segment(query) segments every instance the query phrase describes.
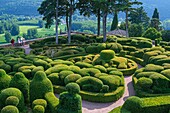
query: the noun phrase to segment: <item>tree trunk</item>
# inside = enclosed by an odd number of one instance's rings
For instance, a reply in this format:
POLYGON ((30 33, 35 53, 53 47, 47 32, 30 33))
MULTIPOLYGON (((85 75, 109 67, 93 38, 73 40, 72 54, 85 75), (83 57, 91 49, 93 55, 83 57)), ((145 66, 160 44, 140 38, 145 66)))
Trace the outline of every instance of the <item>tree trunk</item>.
POLYGON ((103 18, 103 42, 106 42, 107 39, 106 34, 106 23, 107 19, 106 21, 107 17, 107 13, 105 12, 104 11, 103 18))
POLYGON ((69 25, 68 20, 69 22, 68 17, 68 13, 66 16, 66 23, 67 33, 67 37, 69 34, 69 25))
POLYGON ((97 36, 100 36, 100 9, 98 9, 98 15, 97 13, 98 22, 97 31, 98 29, 97 36))
POLYGON ((128 28, 128 10, 126 10, 126 37, 129 37, 128 28))
POLYGON ((56 2, 56 44, 58 44, 58 0, 56 2))

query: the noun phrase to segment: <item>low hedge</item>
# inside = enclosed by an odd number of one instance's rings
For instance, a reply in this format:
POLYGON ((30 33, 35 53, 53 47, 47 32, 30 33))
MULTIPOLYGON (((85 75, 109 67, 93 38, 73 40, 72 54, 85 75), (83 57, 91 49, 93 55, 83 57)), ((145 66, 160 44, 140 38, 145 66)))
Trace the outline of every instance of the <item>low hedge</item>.
POLYGON ((3 107, 1 111, 1 113, 19 113, 19 111, 17 107, 15 106, 10 105, 3 107))
MULTIPOLYGON (((104 103, 116 101, 121 98, 124 93, 125 89, 125 87, 123 86, 119 86, 121 87, 118 87, 115 91, 107 93, 96 93, 84 91, 80 91, 79 93, 84 101, 85 100, 92 102, 97 102, 104 103)), ((54 86, 54 92, 56 93, 60 93, 64 91, 66 91, 65 87, 61 86, 54 86)))

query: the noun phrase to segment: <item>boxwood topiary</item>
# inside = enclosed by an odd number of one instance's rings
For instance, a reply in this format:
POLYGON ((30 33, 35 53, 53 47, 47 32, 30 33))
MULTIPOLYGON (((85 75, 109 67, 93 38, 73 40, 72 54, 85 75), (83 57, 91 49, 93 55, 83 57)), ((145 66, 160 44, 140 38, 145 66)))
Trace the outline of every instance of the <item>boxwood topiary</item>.
POLYGON ((150 89, 153 84, 153 83, 152 79, 144 77, 142 77, 138 79, 137 84, 138 86, 142 88, 142 89, 147 91, 148 90, 150 89))
POLYGON ((53 85, 63 85, 62 81, 61 80, 58 75, 58 73, 53 73, 47 76, 50 81, 51 81, 53 85))
POLYGON ((151 64, 149 64, 145 66, 144 71, 147 72, 153 72, 151 71, 155 72, 159 72, 158 73, 162 71, 163 69, 164 71, 164 67, 157 65, 151 64))
POLYGON ((33 109, 33 113, 45 113, 45 110, 43 106, 41 105, 36 105, 33 109))
POLYGON ((80 89, 79 85, 78 85, 75 83, 69 83, 69 85, 68 83, 66 87, 68 90, 68 92, 64 92, 60 94, 59 100, 60 100, 57 110, 58 113, 82 113, 82 105, 81 96, 77 94, 76 93, 80 91, 80 89))
POLYGON ((30 84, 30 102, 32 102, 36 99, 43 99, 46 93, 49 92, 53 92, 53 87, 51 81, 47 78, 45 73, 42 71, 38 71, 34 76, 34 77, 30 84))
POLYGON ((37 99, 32 102, 32 107, 33 109, 36 105, 40 105, 44 107, 45 108, 47 107, 47 103, 46 100, 42 99, 37 99))
POLYGON ((80 67, 76 66, 69 66, 69 70, 75 73, 78 73, 80 71, 80 67))
POLYGON ((68 70, 69 71, 65 70, 63 71, 62 71, 58 74, 60 79, 61 79, 62 82, 64 82, 65 77, 66 77, 71 74, 75 74, 73 72, 68 70))
POLYGON ((87 76, 82 78, 81 78, 76 81, 76 83, 78 83, 81 89, 86 91, 97 92, 98 92, 102 89, 103 83, 101 80, 94 77, 87 76))
POLYGON ((39 59, 39 60, 34 61, 34 65, 39 66, 43 66, 45 70, 46 70, 52 66, 47 62, 43 60, 39 59))
POLYGON ((10 105, 3 107, 1 111, 1 113, 19 113, 19 111, 17 107, 15 106, 10 105))
MULTIPOLYGON (((86 72, 87 73, 91 76, 93 76, 98 73, 101 73, 100 70, 93 68, 85 68, 80 70, 80 74, 81 74, 83 73, 81 72, 86 72)), ((83 76, 84 75, 82 75, 82 76, 83 76)))
POLYGON ((132 96, 128 98, 125 102, 122 107, 123 108, 131 112, 132 113, 142 113, 140 112, 141 110, 142 102, 140 98, 135 96, 132 96))
POLYGON ((168 78, 170 79, 170 69, 165 70, 161 71, 161 75, 162 74, 168 78))
POLYGON ((48 75, 52 73, 58 73, 64 70, 69 70, 69 66, 61 64, 59 65, 57 65, 46 70, 45 73, 48 75))
POLYGON ((100 53, 100 58, 104 60, 108 61, 115 57, 115 52, 112 50, 102 50, 100 53))
POLYGON ((8 75, 6 73, 3 69, 0 69, 0 92, 3 88, 4 89, 9 87, 10 80, 11 82, 11 77, 8 75))
POLYGON ((34 68, 33 69, 31 73, 32 77, 33 77, 36 72, 39 71, 44 71, 44 67, 43 66, 39 66, 34 68))
POLYGON ((5 104, 6 105, 12 105, 17 107, 18 103, 19 105, 19 101, 18 97, 14 96, 10 96, 6 99, 5 104))
POLYGON ((14 96, 18 98, 19 99, 19 103, 18 106, 17 106, 20 111, 23 111, 25 107, 24 102, 24 97, 22 93, 19 89, 15 88, 7 88, 3 90, 2 90, 0 94, 0 108, 2 109, 5 105, 6 99, 11 96, 14 96))
POLYGON ((121 78, 117 76, 100 76, 99 78, 103 83, 104 84, 109 86, 109 90, 111 91, 116 90, 119 85, 120 87, 121 82, 121 78))
POLYGON ((76 62, 75 65, 81 68, 92 68, 93 66, 94 65, 84 62, 76 62))
POLYGON ((10 87, 14 87, 17 88, 23 93, 25 101, 27 104, 29 101, 29 90, 30 84, 29 80, 25 77, 23 73, 19 72, 15 74, 10 83, 10 87))
POLYGON ((107 71, 107 70, 104 66, 100 65, 95 65, 94 68, 99 69, 101 72, 106 73, 107 71))
POLYGON ((94 75, 95 77, 99 78, 101 76, 108 76, 108 74, 106 73, 98 73, 94 75))
POLYGON ((119 71, 110 71, 109 74, 114 75, 121 77, 123 76, 123 73, 119 71))
POLYGON ((77 74, 71 74, 67 76, 66 76, 64 80, 64 83, 67 84, 72 82, 76 82, 77 80, 81 78, 81 75, 77 74))

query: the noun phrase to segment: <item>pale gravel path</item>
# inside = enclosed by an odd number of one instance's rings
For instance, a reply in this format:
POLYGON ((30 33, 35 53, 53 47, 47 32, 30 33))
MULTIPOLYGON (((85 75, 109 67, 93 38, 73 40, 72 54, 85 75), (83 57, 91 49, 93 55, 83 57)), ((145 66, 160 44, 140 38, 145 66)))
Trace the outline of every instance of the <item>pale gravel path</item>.
POLYGON ((20 46, 18 47, 21 48, 25 49, 25 54, 29 54, 32 49, 29 47, 29 43, 28 45, 20 46))

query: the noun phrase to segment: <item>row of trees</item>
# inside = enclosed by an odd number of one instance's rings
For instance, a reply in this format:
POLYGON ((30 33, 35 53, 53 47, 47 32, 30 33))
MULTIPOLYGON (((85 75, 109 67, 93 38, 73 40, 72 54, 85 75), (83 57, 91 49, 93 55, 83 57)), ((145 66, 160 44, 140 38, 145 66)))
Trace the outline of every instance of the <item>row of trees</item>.
POLYGON ((107 15, 109 14, 113 14, 113 12, 115 16, 121 11, 125 12, 126 14, 126 33, 128 38, 128 12, 132 10, 134 10, 135 9, 131 7, 134 5, 138 5, 143 3, 137 1, 137 0, 95 0, 44 0, 38 10, 40 14, 44 15, 43 20, 47 21, 46 22, 46 27, 50 27, 55 21, 56 23, 56 42, 58 45, 58 26, 59 20, 58 22, 59 17, 61 17, 65 16, 66 18, 67 29, 68 37, 68 43, 72 42, 71 41, 71 32, 72 20, 72 16, 75 10, 79 10, 81 14, 85 16, 89 16, 93 14, 97 16, 97 25, 98 33, 96 34, 100 35, 100 20, 102 16, 103 28, 103 39, 104 43, 107 39, 106 38, 106 31, 107 15))

